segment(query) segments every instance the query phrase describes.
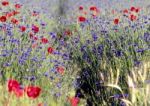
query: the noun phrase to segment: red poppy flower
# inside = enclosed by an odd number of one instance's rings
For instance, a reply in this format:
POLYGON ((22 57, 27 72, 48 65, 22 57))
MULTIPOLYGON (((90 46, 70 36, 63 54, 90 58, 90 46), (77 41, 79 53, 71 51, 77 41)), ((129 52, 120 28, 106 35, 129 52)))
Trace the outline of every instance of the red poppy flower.
POLYGON ((9 2, 7 1, 2 1, 2 5, 5 6, 9 5, 9 2))
POLYGON ((38 33, 39 31, 39 27, 34 25, 32 26, 32 30, 34 33, 38 33))
POLYGON ((20 88, 20 86, 18 82, 18 81, 11 79, 8 81, 8 91, 10 92, 14 91, 19 88, 20 88))
POLYGON ((6 17, 9 18, 13 16, 13 13, 11 12, 7 13, 6 12, 6 17))
POLYGON ((26 31, 26 27, 25 26, 21 26, 20 28, 21 32, 25 32, 26 31))
POLYGON ((12 13, 14 16, 20 13, 21 12, 16 11, 12 11, 12 13))
POLYGON ((114 24, 117 24, 115 25, 119 24, 119 19, 117 18, 115 19, 114 20, 114 24))
POLYGON ((91 6, 90 9, 90 11, 98 11, 97 7, 95 6, 91 6))
POLYGON ((12 17, 11 22, 14 24, 18 24, 19 22, 17 19, 13 18, 12 17))
POLYGON ((137 9, 135 7, 131 7, 130 10, 131 11, 135 11, 137 9))
POLYGON ((65 30, 64 34, 65 32, 65 35, 71 36, 69 35, 72 35, 72 32, 69 30, 65 30))
POLYGON ((35 99, 36 98, 40 95, 41 89, 40 87, 34 86, 28 86, 25 90, 27 94, 28 97, 31 98, 35 99))
POLYGON ((129 18, 130 18, 131 21, 135 21, 137 18, 135 15, 131 14, 129 18))
POLYGON ((48 43, 48 39, 47 38, 43 38, 42 37, 41 42, 44 44, 48 43))
POLYGON ((6 22, 7 19, 6 16, 1 16, 0 19, 1 22, 6 22))
POLYGON ((83 6, 79 6, 79 10, 83 10, 83 6))
POLYGON ((124 14, 128 13, 128 11, 129 10, 125 9, 123 11, 124 14))
POLYGON ((57 72, 61 74, 62 76, 64 73, 64 68, 60 66, 58 67, 57 68, 57 72))
POLYGON ((86 18, 82 16, 80 16, 79 18, 78 16, 78 21, 81 22, 85 22, 86 20, 86 18))
POLYGON ((18 4, 15 4, 15 8, 18 9, 20 9, 22 5, 18 4))
POLYGON ((138 8, 136 8, 135 11, 137 13, 141 10, 138 8))
POLYGON ((69 100, 71 104, 71 106, 78 106, 79 100, 79 98, 75 97, 71 97, 73 98, 69 98, 69 100))
POLYGON ((47 51, 48 51, 49 54, 53 53, 54 49, 52 47, 48 47, 47 51))

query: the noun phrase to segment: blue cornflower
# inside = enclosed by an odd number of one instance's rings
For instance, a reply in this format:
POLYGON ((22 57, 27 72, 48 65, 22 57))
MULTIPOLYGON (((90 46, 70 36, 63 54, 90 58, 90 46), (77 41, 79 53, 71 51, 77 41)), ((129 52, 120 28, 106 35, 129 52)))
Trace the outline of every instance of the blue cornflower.
POLYGON ((150 42, 150 33, 144 33, 144 39, 146 42, 150 42))
POLYGON ((115 50, 115 55, 118 57, 122 56, 123 54, 121 50, 117 50, 116 52, 115 50))

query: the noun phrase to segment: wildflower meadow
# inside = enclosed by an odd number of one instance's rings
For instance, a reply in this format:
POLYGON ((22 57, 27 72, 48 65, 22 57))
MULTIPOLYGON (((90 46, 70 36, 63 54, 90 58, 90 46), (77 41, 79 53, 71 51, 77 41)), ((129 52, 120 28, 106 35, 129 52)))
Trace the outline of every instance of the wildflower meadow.
POLYGON ((0 0, 0 106, 150 106, 150 0, 0 0))

